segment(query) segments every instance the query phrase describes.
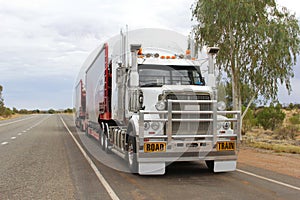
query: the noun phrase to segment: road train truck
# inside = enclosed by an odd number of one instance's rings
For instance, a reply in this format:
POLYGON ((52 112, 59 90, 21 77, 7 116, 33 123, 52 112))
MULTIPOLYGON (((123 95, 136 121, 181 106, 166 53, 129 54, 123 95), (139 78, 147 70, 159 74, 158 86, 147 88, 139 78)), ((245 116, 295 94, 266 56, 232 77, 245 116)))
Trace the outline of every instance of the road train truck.
POLYGON ((75 121, 76 127, 78 127, 81 131, 85 131, 86 127, 84 126, 86 125, 85 121, 86 113, 86 94, 83 82, 81 79, 76 86, 75 89, 75 121))
POLYGON ((85 72, 86 102, 86 134, 95 138, 106 152, 114 153, 127 160, 130 171, 141 175, 164 174, 166 166, 170 163, 178 161, 205 161, 209 169, 215 172, 235 171, 236 167, 238 146, 240 138, 240 111, 225 111, 224 102, 218 100, 218 96, 214 63, 214 58, 219 50, 216 46, 208 48, 204 55, 199 51, 197 59, 195 56, 196 52, 193 48, 193 42, 189 42, 187 38, 173 31, 154 29, 141 29, 134 31, 120 32, 120 35, 109 40, 96 49, 88 58, 84 64, 85 72))

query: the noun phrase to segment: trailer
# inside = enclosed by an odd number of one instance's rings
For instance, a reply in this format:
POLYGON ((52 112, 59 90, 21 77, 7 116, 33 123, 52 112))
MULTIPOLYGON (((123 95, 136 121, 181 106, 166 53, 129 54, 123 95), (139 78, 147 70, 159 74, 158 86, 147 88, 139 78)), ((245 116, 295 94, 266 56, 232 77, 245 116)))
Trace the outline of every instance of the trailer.
POLYGON ((86 115, 86 92, 84 88, 83 82, 81 79, 77 85, 76 84, 75 91, 75 124, 81 131, 85 131, 86 129, 86 125, 85 121, 86 115))
POLYGON ((120 34, 98 47, 88 58, 85 63, 86 111, 85 127, 87 135, 91 136, 99 142, 103 150, 114 153, 126 160, 131 172, 143 175, 164 174, 166 165, 178 161, 205 161, 209 169, 215 172, 235 171, 236 167, 238 146, 241 136, 240 111, 226 111, 224 102, 218 100, 214 62, 214 58, 220 49, 216 47, 207 48, 207 52, 187 48, 193 46, 193 41, 188 41, 187 37, 172 31, 157 29, 141 29, 120 34))

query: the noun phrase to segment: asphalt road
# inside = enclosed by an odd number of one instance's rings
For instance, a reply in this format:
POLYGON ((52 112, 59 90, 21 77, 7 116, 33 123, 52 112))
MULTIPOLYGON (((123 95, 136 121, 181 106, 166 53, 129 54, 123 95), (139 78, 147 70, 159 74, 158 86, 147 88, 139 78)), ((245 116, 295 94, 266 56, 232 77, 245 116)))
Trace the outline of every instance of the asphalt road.
POLYGON ((87 137, 75 128, 72 115, 32 115, 8 121, 0 121, 0 200, 7 199, 111 199, 111 196, 117 199, 204 199, 299 199, 300 193, 300 179, 280 174, 263 169, 245 165, 238 165, 238 171, 227 173, 220 173, 216 174, 209 172, 204 163, 200 162, 191 162, 175 163, 168 166, 164 176, 141 176, 128 173, 126 162, 115 155, 106 153, 102 151, 97 141, 87 137), (74 141, 70 133, 74 135, 76 140, 86 153, 86 157, 92 160, 88 162, 74 141), (257 176, 245 174, 249 172, 257 176), (94 163, 96 166, 92 169, 94 163))

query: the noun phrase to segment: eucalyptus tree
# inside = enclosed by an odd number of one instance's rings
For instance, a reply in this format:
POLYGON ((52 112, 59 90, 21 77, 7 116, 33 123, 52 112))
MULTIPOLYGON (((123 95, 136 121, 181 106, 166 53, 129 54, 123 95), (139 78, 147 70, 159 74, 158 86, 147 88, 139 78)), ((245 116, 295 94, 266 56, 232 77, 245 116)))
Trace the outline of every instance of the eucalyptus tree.
MULTIPOLYGON (((290 94, 291 88, 290 80, 294 76, 293 67, 296 62, 296 56, 300 53, 299 25, 295 15, 290 13, 286 8, 280 6, 273 0, 198 0, 192 7, 193 20, 197 20, 197 24, 193 30, 196 41, 200 47, 209 46, 219 46, 220 50, 216 60, 217 67, 225 72, 232 82, 233 104, 234 109, 241 110, 242 100, 241 89, 243 84, 247 84, 252 91, 248 93, 253 95, 252 101, 258 96, 262 96, 266 100, 277 100, 278 86, 283 83, 290 94)), ((249 105, 253 102, 249 101, 249 105)))

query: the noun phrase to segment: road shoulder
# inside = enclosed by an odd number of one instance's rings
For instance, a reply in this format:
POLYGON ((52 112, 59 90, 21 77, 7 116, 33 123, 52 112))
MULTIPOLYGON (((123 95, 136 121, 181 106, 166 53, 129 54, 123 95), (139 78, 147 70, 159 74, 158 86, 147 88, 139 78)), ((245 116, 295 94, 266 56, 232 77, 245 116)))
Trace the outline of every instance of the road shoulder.
POLYGON ((257 149, 248 147, 241 147, 238 156, 238 163, 240 164, 244 164, 252 166, 259 168, 266 169, 272 171, 290 176, 297 178, 300 178, 300 156, 297 154, 278 153, 274 153, 270 151, 257 149))

